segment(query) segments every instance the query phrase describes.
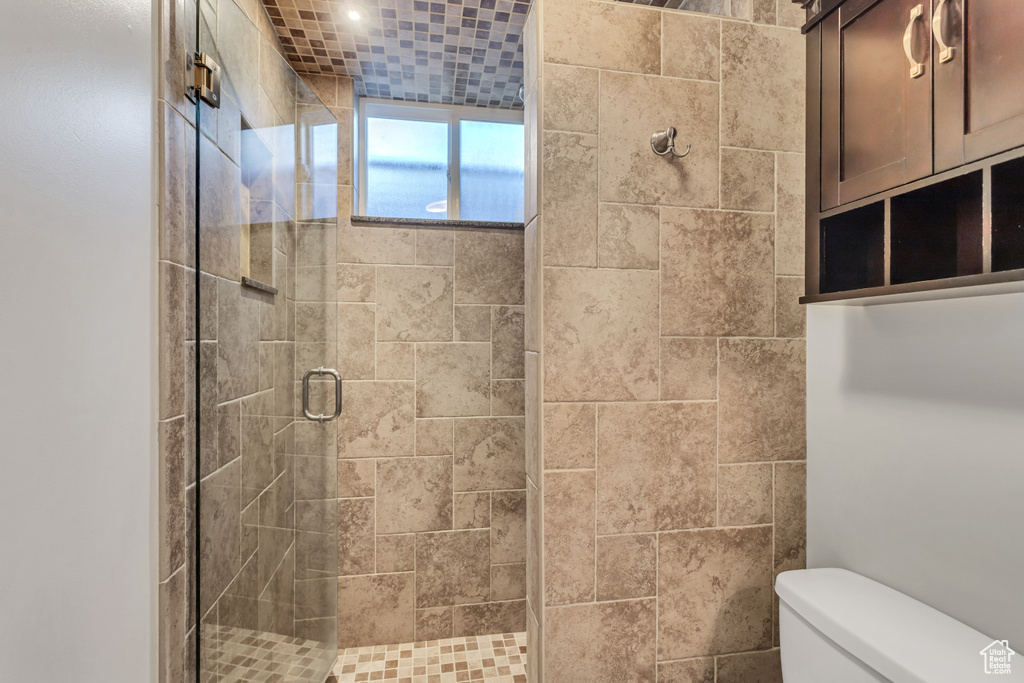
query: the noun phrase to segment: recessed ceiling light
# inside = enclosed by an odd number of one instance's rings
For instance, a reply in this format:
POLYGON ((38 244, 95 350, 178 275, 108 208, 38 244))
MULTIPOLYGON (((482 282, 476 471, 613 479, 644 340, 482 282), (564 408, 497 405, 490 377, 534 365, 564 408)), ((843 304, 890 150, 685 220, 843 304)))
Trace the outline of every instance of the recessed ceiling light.
POLYGON ((348 17, 354 21, 359 21, 361 17, 360 13, 355 10, 350 10, 348 13, 348 17))

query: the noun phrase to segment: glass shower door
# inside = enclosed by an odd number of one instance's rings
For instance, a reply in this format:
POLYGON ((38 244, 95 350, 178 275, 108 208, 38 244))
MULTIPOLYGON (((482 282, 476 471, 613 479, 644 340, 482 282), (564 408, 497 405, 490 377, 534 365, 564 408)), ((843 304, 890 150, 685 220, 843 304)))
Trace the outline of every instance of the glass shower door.
POLYGON ((197 120, 196 355, 197 472, 195 582, 197 681, 324 681, 336 657, 337 561, 336 529, 337 467, 336 379, 325 371, 336 366, 336 200, 337 123, 276 50, 274 38, 265 36, 233 0, 198 0, 198 51, 219 78, 220 95, 197 93, 197 120), (333 134, 334 152, 325 143, 333 134))

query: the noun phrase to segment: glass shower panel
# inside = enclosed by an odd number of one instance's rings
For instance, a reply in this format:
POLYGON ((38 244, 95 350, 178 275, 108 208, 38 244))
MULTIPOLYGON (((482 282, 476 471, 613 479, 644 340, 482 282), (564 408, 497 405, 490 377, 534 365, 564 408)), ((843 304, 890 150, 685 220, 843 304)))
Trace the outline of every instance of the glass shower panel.
POLYGON ((195 617, 197 624, 197 681, 208 682, 269 680, 322 683, 336 658, 337 560, 337 423, 329 420, 335 410, 335 380, 326 370, 337 364, 336 334, 337 127, 334 118, 233 0, 198 0, 198 48, 221 67, 221 105, 197 104, 197 186, 196 407, 198 489, 196 502, 195 617), (308 401, 303 403, 303 379, 308 371, 320 369, 309 378, 308 401))

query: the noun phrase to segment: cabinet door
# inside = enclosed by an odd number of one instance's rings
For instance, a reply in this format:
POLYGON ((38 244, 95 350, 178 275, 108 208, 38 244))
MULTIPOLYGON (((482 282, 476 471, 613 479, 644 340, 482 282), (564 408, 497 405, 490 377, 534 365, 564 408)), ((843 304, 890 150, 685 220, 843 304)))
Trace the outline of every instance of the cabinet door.
POLYGON ((932 171, 931 52, 931 0, 849 0, 824 23, 822 37, 822 209, 828 209, 929 175, 932 171))
POLYGON ((935 0, 935 9, 931 20, 934 34, 935 126, 935 171, 941 171, 1024 144, 1024 3, 1020 0, 935 0))

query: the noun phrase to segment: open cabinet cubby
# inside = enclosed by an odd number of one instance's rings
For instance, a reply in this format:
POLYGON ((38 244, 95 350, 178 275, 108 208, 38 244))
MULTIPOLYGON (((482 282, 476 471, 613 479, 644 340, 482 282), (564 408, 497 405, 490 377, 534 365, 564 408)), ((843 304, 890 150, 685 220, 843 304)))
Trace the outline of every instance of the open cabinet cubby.
POLYGON ((868 298, 912 294, 939 299, 942 290, 981 285, 997 285, 991 292, 980 289, 959 294, 1024 291, 1024 147, 947 173, 941 174, 865 199, 809 216, 812 228, 817 234, 817 249, 808 263, 809 283, 816 273, 816 288, 800 300, 804 303, 846 301, 867 303, 868 298))
POLYGON ((982 171, 958 177, 891 198, 891 273, 890 284, 901 284, 979 274, 983 273, 983 252, 982 171))
POLYGON ((993 166, 992 171, 992 272, 999 272, 1024 269, 1024 158, 1020 158, 993 166))
POLYGON ((823 293, 837 292, 883 286, 885 282, 885 209, 882 201, 821 220, 820 247, 820 288, 823 293))

